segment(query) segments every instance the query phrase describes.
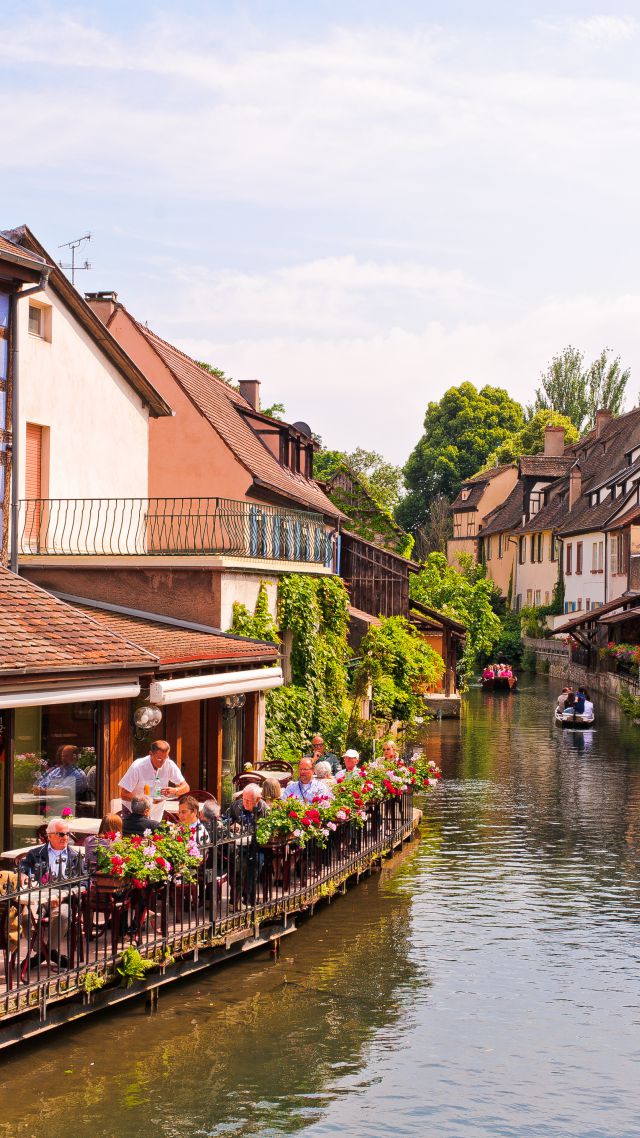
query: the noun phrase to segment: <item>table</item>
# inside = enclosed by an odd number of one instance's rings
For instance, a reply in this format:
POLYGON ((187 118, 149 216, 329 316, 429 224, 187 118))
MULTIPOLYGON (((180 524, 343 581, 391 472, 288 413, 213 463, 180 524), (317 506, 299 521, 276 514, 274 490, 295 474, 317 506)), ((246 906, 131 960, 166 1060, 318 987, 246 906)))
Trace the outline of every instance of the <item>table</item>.
MULTIPOLYGON (((14 863, 17 858, 22 858, 33 849, 37 846, 32 845, 30 846, 22 847, 11 850, 5 850, 0 853, 0 860, 7 861, 14 863)), ((77 845, 71 845, 70 848, 77 852, 82 852, 82 847, 77 845)))
POLYGON ((266 769, 268 768, 263 769, 258 767, 256 772, 266 778, 271 777, 275 778, 280 784, 283 790, 287 785, 294 777, 289 770, 266 769))

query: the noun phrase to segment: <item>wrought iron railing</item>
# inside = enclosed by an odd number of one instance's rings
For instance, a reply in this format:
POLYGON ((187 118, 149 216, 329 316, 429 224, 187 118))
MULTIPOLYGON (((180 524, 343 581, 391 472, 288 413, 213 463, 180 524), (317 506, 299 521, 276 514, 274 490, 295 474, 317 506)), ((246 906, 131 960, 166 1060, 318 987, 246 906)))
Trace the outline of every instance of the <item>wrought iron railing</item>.
POLYGON ((409 836, 413 828, 413 795, 407 795, 372 805, 361 828, 353 821, 344 822, 331 833, 324 848, 312 839, 302 850, 287 842, 259 847, 253 823, 239 825, 213 824, 209 842, 201 846, 201 865, 193 884, 175 880, 163 885, 126 887, 111 879, 85 873, 73 878, 21 878, 9 873, 0 889, 0 1047, 13 1040, 11 1022, 32 1010, 45 1026, 50 1010, 66 1000, 74 1000, 70 1015, 77 1014, 77 999, 81 994, 86 1001, 91 992, 131 982, 126 951, 132 947, 148 962, 150 981, 180 974, 182 962, 198 959, 208 949, 217 950, 278 921, 329 896, 351 875, 365 871, 378 858, 409 836))
POLYGON ((138 555, 234 555, 242 557, 311 563, 332 567, 335 536, 327 530, 320 514, 223 498, 178 497, 139 499, 135 498, 31 499, 19 502, 19 551, 21 555, 45 555, 49 556, 88 555, 127 556, 138 555))

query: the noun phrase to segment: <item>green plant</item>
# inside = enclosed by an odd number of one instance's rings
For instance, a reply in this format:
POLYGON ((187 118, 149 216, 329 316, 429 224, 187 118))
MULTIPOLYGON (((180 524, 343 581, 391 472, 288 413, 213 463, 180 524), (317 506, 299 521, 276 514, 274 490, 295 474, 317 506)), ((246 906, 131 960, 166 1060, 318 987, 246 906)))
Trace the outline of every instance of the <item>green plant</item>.
POLYGON ((619 694, 619 704, 623 712, 634 721, 640 720, 640 696, 633 695, 628 688, 622 688, 619 694))
POLYGON ((501 618, 501 635, 493 647, 492 652, 493 657, 499 660, 507 660, 512 666, 521 664, 523 647, 519 614, 507 610, 501 618))
POLYGON ((444 673, 444 660, 407 621, 400 617, 381 618, 380 624, 372 627, 363 639, 360 648, 361 658, 354 681, 354 691, 359 699, 365 684, 372 683, 374 717, 388 725, 397 720, 408 722, 424 710, 424 694, 430 689, 438 687, 444 673))
POLYGON ((133 946, 130 946, 124 950, 116 969, 121 978, 121 987, 126 988, 130 987, 134 982, 144 980, 147 972, 156 966, 154 961, 145 959, 142 957, 138 949, 133 946))
POLYGON ((532 648, 528 647, 524 649, 522 660, 522 666, 524 670, 532 673, 536 673, 536 656, 535 652, 532 648))
POLYGON ((253 614, 250 613, 246 606, 236 601, 233 605, 231 630, 234 634, 276 644, 280 642, 275 623, 269 610, 268 595, 265 583, 261 581, 253 614))
POLYGON ((106 980, 103 974, 93 971, 87 971, 83 977, 81 986, 83 991, 87 994, 99 990, 104 987, 106 980))
POLYGON ((463 674, 468 677, 473 673, 480 659, 489 655, 493 650, 502 633, 500 619, 494 610, 498 602, 498 591, 493 583, 486 578, 484 566, 475 564, 469 555, 460 555, 458 570, 449 565, 444 554, 435 552, 426 559, 420 572, 412 575, 410 585, 411 597, 461 622, 467 630, 466 642, 461 662, 463 674))

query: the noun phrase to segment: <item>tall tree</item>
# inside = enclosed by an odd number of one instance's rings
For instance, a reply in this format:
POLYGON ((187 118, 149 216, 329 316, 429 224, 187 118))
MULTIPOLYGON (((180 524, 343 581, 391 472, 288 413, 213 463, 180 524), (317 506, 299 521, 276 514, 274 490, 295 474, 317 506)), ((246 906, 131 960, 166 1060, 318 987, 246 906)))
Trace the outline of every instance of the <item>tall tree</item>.
POLYGON ((456 495, 463 480, 480 470, 493 450, 523 425, 523 408, 502 389, 487 385, 479 390, 469 381, 446 391, 439 402, 429 402, 424 419, 424 432, 404 467, 405 484, 408 492, 398 505, 396 512, 397 520, 407 529, 413 530, 428 520, 433 500, 442 495, 450 500, 456 495))
POLYGON ((611 349, 605 348, 590 366, 585 366, 583 353, 569 345, 552 360, 540 377, 541 386, 536 389, 533 405, 527 409, 530 416, 541 410, 554 410, 569 418, 579 432, 591 429, 595 423, 595 414, 598 409, 608 409, 615 415, 619 414, 622 408, 626 386, 630 377, 630 370, 622 368, 620 356, 610 359, 611 349))
POLYGON ((527 421, 521 429, 509 437, 492 452, 485 465, 485 469, 495 466, 515 462, 519 456, 537 454, 544 450, 545 427, 550 426, 561 426, 565 432, 565 445, 578 440, 579 434, 571 420, 565 416, 553 410, 539 410, 527 421))

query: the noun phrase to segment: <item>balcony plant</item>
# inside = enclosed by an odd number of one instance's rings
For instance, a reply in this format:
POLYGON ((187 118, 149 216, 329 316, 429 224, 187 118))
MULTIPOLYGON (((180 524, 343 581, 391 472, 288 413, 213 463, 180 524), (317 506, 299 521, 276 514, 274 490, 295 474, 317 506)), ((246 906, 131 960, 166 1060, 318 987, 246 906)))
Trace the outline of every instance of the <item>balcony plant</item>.
POLYGON ((615 643, 611 642, 605 648, 600 649, 600 655, 601 659, 608 659, 614 661, 618 671, 633 676, 638 676, 640 668, 640 646, 628 643, 615 643))
MULTIPOLYGON (((201 859, 197 845, 192 841, 188 829, 172 824, 165 824, 162 828, 145 836, 120 837, 108 847, 97 846, 97 863, 98 873, 108 876, 115 882, 141 888, 148 885, 161 885, 178 878, 186 884, 196 880, 196 872, 201 859)), ((114 839, 117 835, 105 835, 114 839)))

